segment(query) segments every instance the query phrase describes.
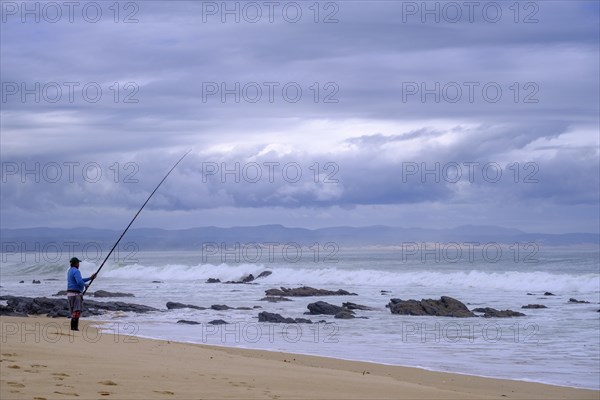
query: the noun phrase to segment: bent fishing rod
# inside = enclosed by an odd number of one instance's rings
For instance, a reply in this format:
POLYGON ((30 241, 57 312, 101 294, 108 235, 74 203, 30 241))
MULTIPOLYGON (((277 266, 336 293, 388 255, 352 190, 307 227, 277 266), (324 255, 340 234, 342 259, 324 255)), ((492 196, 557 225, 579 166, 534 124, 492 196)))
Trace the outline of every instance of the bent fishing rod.
POLYGON ((192 150, 190 149, 182 156, 168 172, 166 175, 159 183, 146 200, 130 222, 120 236, 104 260, 94 275, 94 278, 90 280, 90 282, 82 293, 85 294, 101 270, 108 259, 128 230, 133 223, 149 201, 162 184, 177 166, 192 150))

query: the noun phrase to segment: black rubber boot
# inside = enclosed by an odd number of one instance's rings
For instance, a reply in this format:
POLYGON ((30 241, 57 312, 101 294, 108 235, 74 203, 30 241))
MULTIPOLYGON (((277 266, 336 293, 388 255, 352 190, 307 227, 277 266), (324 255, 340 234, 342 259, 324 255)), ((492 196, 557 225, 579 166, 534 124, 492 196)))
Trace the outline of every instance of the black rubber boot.
POLYGON ((72 318, 71 321, 71 329, 72 331, 76 331, 80 330, 78 328, 79 318, 72 318))

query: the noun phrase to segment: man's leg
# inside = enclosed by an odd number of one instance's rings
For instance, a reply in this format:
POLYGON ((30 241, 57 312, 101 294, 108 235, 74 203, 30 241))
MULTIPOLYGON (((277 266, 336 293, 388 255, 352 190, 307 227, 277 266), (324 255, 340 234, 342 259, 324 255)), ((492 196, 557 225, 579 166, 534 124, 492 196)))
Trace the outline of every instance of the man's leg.
POLYGON ((79 320, 81 312, 79 311, 74 311, 71 316, 71 330, 76 331, 80 330, 78 328, 79 320))

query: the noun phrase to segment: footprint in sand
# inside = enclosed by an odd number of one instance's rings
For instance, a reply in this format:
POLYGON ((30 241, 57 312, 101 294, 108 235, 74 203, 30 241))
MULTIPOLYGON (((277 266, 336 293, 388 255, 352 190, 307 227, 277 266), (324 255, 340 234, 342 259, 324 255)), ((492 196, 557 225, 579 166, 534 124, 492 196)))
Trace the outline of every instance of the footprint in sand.
POLYGON ((11 365, 9 366, 8 367, 8 368, 15 369, 20 369, 21 367, 17 365, 11 365))
POLYGON ((54 393, 63 395, 72 396, 78 397, 79 395, 79 394, 71 392, 63 392, 55 391, 54 393))
POLYGON ((7 382, 8 385, 14 387, 19 388, 23 388, 26 386, 22 384, 17 382, 7 382))
POLYGON ((111 386, 115 386, 118 384, 110 380, 104 380, 106 381, 102 381, 98 382, 99 384, 111 386))
POLYGON ((111 392, 101 391, 97 393, 100 394, 102 396, 108 396, 112 393, 111 392))
POLYGON ((2 357, 3 356, 9 357, 16 356, 18 355, 15 353, 2 353, 2 357))
POLYGON ((48 367, 46 365, 38 364, 31 364, 33 365, 29 365, 33 368, 44 368, 48 367))
POLYGON ((52 373, 53 376, 62 377, 68 377, 71 376, 65 373, 52 373))
POLYGON ((34 397, 33 400, 47 400, 46 398, 42 397, 34 397))
POLYGON ((153 392, 160 394, 173 395, 176 393, 169 391, 157 391, 156 390, 153 392))

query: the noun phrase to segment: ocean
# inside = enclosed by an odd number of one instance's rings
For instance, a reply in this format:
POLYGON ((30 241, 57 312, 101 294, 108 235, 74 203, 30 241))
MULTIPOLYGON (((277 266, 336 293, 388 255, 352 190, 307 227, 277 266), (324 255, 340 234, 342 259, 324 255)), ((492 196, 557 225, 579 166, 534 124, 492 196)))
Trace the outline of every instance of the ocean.
MULTIPOLYGON (((162 310, 145 314, 117 312, 94 318, 105 322, 104 329, 124 335, 223 346, 290 352, 491 377, 530 381, 600 390, 600 260, 598 247, 540 248, 492 247, 488 249, 424 245, 407 247, 338 248, 334 246, 271 248, 244 247, 193 252, 144 252, 111 258, 90 290, 133 293, 136 297, 107 299, 148 305, 162 310), (453 318, 392 315, 386 306, 392 298, 409 299, 438 298, 448 295, 463 302, 470 308, 489 307, 523 312, 527 316, 511 318, 453 318), (292 297, 292 301, 273 303, 260 300, 268 288, 305 286, 333 290, 344 289, 358 296, 292 297), (351 302, 372 307, 371 311, 355 311, 358 318, 345 320, 326 315, 305 315, 307 304, 319 300, 338 305, 351 302), (278 324, 257 322, 260 311, 278 313, 286 317, 311 319, 314 324, 278 324), (209 277, 223 282, 241 279, 249 274, 257 275, 268 270, 273 274, 248 284, 205 283, 209 277), (166 310, 168 300, 210 308, 206 310, 184 309, 166 310), (217 304, 250 309, 214 311, 210 306, 217 304), (548 308, 520 309, 526 304, 543 304, 548 308), (218 319, 226 320, 228 325, 211 325, 207 322, 218 319), (181 319, 200 322, 196 325, 177 324, 181 319), (571 303, 570 297, 590 303, 571 303)), ((64 254, 3 254, 0 274, 2 295, 50 296, 65 288, 68 255, 64 254), (31 284, 34 279, 40 280, 42 284, 31 284)), ((90 257, 81 262, 82 275, 88 276, 98 268, 102 259, 90 257)))

